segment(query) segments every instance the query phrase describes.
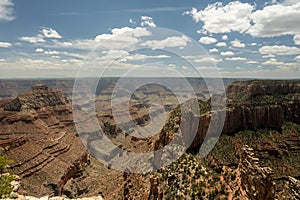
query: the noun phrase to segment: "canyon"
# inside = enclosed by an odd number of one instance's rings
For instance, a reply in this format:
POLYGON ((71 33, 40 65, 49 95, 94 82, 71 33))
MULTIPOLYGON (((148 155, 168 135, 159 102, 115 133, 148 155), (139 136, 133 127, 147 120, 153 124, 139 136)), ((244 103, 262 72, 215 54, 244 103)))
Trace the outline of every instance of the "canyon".
MULTIPOLYGON (((299 158, 300 144, 300 81, 289 81, 256 80, 252 81, 238 81, 231 84, 227 87, 226 99, 227 107, 222 110, 211 110, 208 99, 197 100, 201 111, 199 118, 199 124, 192 124, 187 128, 197 127, 196 134, 186 152, 176 162, 157 171, 144 174, 135 174, 114 170, 104 165, 91 156, 78 136, 73 118, 70 97, 70 89, 63 92, 40 83, 36 84, 29 90, 13 96, 7 95, 10 99, 4 98, 0 100, 0 151, 15 161, 10 165, 11 173, 20 176, 20 183, 19 194, 39 197, 46 196, 63 196, 71 198, 81 198, 101 195, 105 199, 177 199, 188 198, 193 199, 225 197, 229 199, 297 199, 299 195, 300 162, 299 158), (209 140, 206 139, 209 125, 213 115, 218 117, 225 114, 225 121, 219 138, 214 149, 204 158, 198 154, 199 150, 212 141, 217 139, 214 134, 208 136, 209 140)), ((105 112, 98 114, 98 119, 101 126, 112 141, 126 150, 135 151, 151 151, 159 149, 167 145, 178 133, 179 123, 187 123, 190 119, 181 118, 180 112, 180 106, 176 106, 175 102, 168 105, 169 119, 163 129, 154 136, 145 140, 140 140, 122 133, 112 118, 108 102, 99 96, 96 100, 96 107, 105 107, 105 112)), ((138 103, 139 98, 144 98, 143 94, 149 94, 150 89, 143 89, 142 94, 137 93, 131 107, 131 116, 137 125, 143 126, 149 122, 149 111, 146 104, 138 103)), ((101 91, 102 95, 110 94, 111 88, 108 83, 101 91)), ((159 163, 162 159, 161 155, 154 155, 154 164, 159 163)), ((218 132, 219 126, 213 127, 211 133, 218 132)), ((159 96, 167 95, 163 93, 159 96)), ((84 109, 80 111, 84 114, 84 109)))

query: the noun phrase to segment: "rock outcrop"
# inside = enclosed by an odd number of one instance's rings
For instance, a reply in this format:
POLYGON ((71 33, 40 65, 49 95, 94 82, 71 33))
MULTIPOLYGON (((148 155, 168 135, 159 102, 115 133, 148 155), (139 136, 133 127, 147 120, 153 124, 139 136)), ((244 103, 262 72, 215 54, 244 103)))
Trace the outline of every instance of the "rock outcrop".
POLYGON ((240 162, 238 170, 240 172, 241 184, 241 189, 245 191, 250 200, 271 200, 275 199, 275 190, 273 179, 273 170, 269 167, 260 167, 258 163, 259 159, 255 157, 253 149, 247 146, 244 146, 240 155, 240 162))
POLYGON ((4 109, 7 111, 20 111, 24 109, 37 109, 49 106, 65 105, 69 103, 66 97, 60 91, 52 89, 49 89, 46 85, 42 84, 37 84, 33 86, 31 90, 18 96, 18 97, 9 102, 8 102, 4 105, 4 109))
POLYGON ((282 193, 279 194, 278 199, 283 199, 296 200, 300 199, 300 181, 294 178, 289 176, 287 181, 286 182, 286 186, 282 193))

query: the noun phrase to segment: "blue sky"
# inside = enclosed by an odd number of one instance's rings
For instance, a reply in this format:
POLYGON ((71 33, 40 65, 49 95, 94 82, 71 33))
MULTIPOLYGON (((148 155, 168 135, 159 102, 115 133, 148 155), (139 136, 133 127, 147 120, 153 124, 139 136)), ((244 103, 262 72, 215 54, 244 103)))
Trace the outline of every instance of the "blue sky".
POLYGON ((127 71, 138 69, 140 75, 171 74, 170 70, 179 72, 186 76, 193 76, 192 67, 204 75, 214 74, 216 68, 222 77, 277 78, 300 78, 300 4, 299 0, 214 1, 190 0, 186 1, 178 0, 151 1, 133 0, 93 0, 89 1, 69 0, 60 1, 56 0, 49 1, 41 0, 0 0, 0 78, 63 77, 75 77, 81 67, 85 69, 84 76, 93 76, 102 72, 109 64, 108 76, 118 76, 127 71), (149 48, 142 50, 136 50, 140 48, 149 48))

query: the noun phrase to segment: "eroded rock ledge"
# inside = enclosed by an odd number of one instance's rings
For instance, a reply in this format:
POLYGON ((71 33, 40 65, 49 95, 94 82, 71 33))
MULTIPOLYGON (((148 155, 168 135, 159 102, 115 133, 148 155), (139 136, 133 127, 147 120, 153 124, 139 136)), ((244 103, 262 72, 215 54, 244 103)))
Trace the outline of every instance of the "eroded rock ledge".
POLYGON ((238 169, 240 173, 241 183, 241 189, 245 191, 247 195, 250 199, 263 199, 268 200, 275 199, 275 192, 274 187, 275 183, 273 181, 273 170, 269 167, 259 167, 259 159, 255 157, 253 149, 247 146, 244 146, 240 154, 240 161, 238 169))

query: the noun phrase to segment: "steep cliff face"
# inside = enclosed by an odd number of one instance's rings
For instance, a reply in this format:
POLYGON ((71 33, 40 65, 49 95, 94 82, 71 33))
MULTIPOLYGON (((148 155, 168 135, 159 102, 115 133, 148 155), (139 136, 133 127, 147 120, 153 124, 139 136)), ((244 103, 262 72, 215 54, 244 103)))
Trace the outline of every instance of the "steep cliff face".
MULTIPOLYGON (((285 120, 296 123, 300 123, 300 117, 299 113, 300 105, 299 94, 300 82, 296 81, 270 81, 255 81, 251 82, 236 82, 228 87, 228 100, 227 98, 228 105, 225 111, 217 111, 211 112, 209 111, 201 115, 199 119, 199 124, 197 133, 190 147, 190 149, 194 150, 200 147, 208 131, 211 120, 213 114, 217 120, 226 113, 225 122, 222 130, 222 134, 233 134, 246 129, 248 130, 269 129, 280 131, 282 130, 282 125, 285 120), (241 93, 244 93, 251 96, 257 96, 252 99, 248 97, 239 99, 241 93), (271 90, 267 93, 260 92, 260 90, 252 89, 259 87, 271 90), (275 94, 279 95, 280 91, 282 95, 274 97, 275 94), (260 95, 270 94, 270 96, 262 96, 260 95)), ((155 148, 157 149, 166 145, 173 137, 174 133, 179 132, 172 127, 177 127, 180 122, 180 117, 178 111, 173 111, 168 124, 162 131, 159 138, 156 142, 155 148)), ((211 126, 212 133, 218 131, 218 126, 211 126)), ((201 108, 203 101, 199 101, 199 107, 201 108)))
POLYGON ((278 94, 283 95, 300 93, 300 80, 290 81, 282 80, 284 81, 262 80, 258 80, 256 81, 241 81, 235 82, 227 87, 227 93, 229 94, 233 93, 234 94, 243 94, 248 96, 249 97, 259 96, 266 95, 273 95, 278 94))
MULTIPOLYGON (((231 167, 235 169, 239 166, 238 171, 240 178, 241 193, 249 199, 274 199, 282 189, 282 179, 287 176, 299 176, 299 147, 299 129, 297 123, 300 123, 299 85, 299 81, 266 81, 249 81, 247 82, 238 82, 229 87, 228 92, 227 107, 225 111, 218 111, 212 112, 208 110, 204 113, 200 115, 197 133, 189 149, 192 154, 197 153, 207 133, 212 115, 219 116, 226 112, 225 122, 222 131, 222 135, 213 151, 206 159, 211 167, 219 173, 224 173, 224 167, 231 167), (253 152, 250 148, 241 148, 245 144, 251 144, 258 158, 254 157, 253 152), (261 88, 270 89, 270 92, 263 91, 261 88), (236 155, 241 151, 240 156, 236 155), (268 166, 273 167, 272 171, 268 166)), ((178 132, 179 126, 181 122, 179 108, 176 108, 171 114, 168 122, 155 142, 154 149, 162 148, 170 142, 178 132)), ((155 165, 163 159, 161 154, 154 157, 155 165)), ((296 181, 288 182, 295 188, 297 188, 297 178, 296 181)), ((219 128, 212 126, 212 133, 219 128)), ((199 101, 200 108, 203 102, 199 101)), ((297 196, 296 192, 293 196, 297 196)))

